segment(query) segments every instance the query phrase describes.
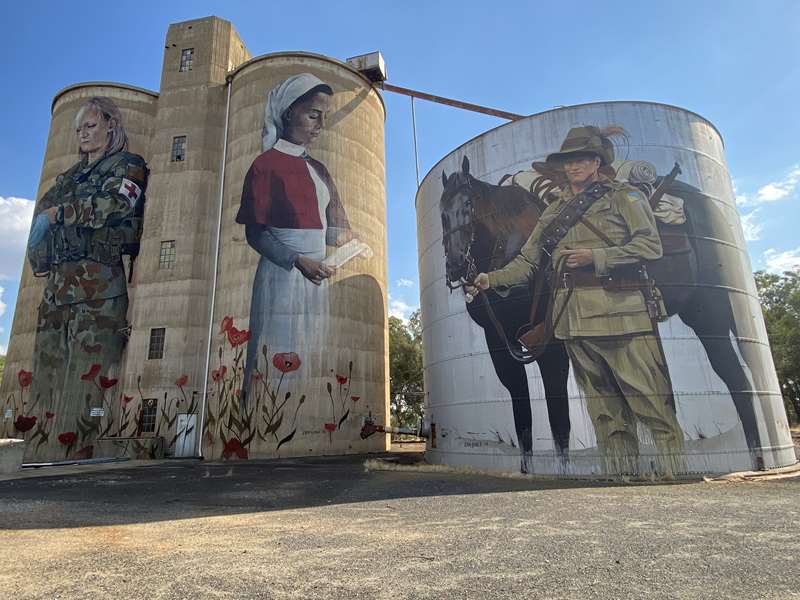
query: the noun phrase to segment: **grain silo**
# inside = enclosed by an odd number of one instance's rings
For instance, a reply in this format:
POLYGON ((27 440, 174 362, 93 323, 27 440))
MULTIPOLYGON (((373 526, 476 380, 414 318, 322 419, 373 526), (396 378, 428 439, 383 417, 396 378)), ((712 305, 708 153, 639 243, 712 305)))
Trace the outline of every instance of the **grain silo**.
POLYGON ((372 411, 383 416, 387 411, 386 219, 383 127, 385 111, 381 97, 361 74, 340 61, 307 53, 277 53, 254 58, 231 73, 229 114, 220 233, 220 244, 209 382, 208 411, 204 455, 215 457, 245 452, 239 446, 250 446, 250 453, 262 456, 340 453, 385 449, 384 438, 363 441, 357 436, 363 416, 372 411), (328 261, 337 267, 334 277, 312 282, 282 258, 262 253, 252 235, 261 235, 265 228, 271 230, 294 255, 320 259, 328 253, 328 261), (287 107, 315 90, 324 105, 308 104, 315 128, 309 139, 290 141, 287 107), (313 181, 324 206, 307 214, 290 201, 291 191, 313 181), (278 125, 267 141, 268 126, 278 125))
MULTIPOLYGON (((59 350, 46 358, 55 368, 69 361, 70 348, 78 347, 86 354, 79 370, 65 366, 77 389, 51 392, 38 386, 53 379, 33 351, 38 321, 48 331, 65 324, 36 314, 44 288, 26 265, 17 304, 3 383, 2 435, 26 440, 26 462, 174 455, 221 459, 358 452, 386 449, 384 436, 365 441, 358 436, 363 415, 388 423, 388 366, 384 102, 363 74, 337 59, 297 52, 252 57, 232 24, 214 16, 172 24, 166 34, 160 91, 151 92, 122 84, 90 83, 71 86, 56 95, 36 211, 43 210, 42 194, 77 160, 75 115, 86 99, 105 96, 121 113, 129 141, 128 150, 146 162, 94 182, 94 169, 104 158, 87 162, 76 180, 88 220, 95 213, 97 194, 124 207, 123 199, 146 188, 144 208, 141 242, 135 266, 114 264, 116 288, 103 297, 119 304, 117 318, 105 321, 119 351, 111 362, 102 343, 65 336, 59 350), (268 97, 280 87, 271 119, 268 97), (264 140, 269 124, 277 127, 268 147, 264 140), (249 190, 249 213, 242 207, 244 190, 249 190)), ((64 261, 87 262, 91 289, 106 287, 98 261, 74 247, 64 261)), ((93 236, 89 224, 59 222, 54 225, 79 240, 93 236)), ((63 299, 78 312, 96 309, 88 297, 63 299)), ((113 233, 119 222, 93 225, 113 233)), ((67 194, 56 194, 59 203, 68 204, 67 194)), ((103 157, 111 153, 104 137, 103 157)))
MULTIPOLYGON (((587 475, 614 472, 682 474, 779 467, 796 461, 724 155, 722 138, 713 125, 696 114, 676 107, 646 102, 607 102, 560 108, 502 125, 462 145, 440 161, 426 176, 417 195, 417 209, 427 415, 433 427, 427 455, 435 462, 500 470, 587 475), (664 257, 644 262, 655 294, 663 297, 666 312, 653 316, 652 351, 671 392, 652 399, 633 393, 625 378, 611 368, 577 373, 570 344, 585 334, 558 333, 539 360, 525 365, 528 357, 516 340, 517 329, 528 322, 534 283, 504 291, 507 297, 480 295, 469 305, 462 290, 453 290, 471 263, 475 272, 499 269, 515 257, 548 204, 558 199, 557 177, 546 157, 566 148, 568 136, 592 136, 610 125, 621 127, 613 143, 613 162, 601 168, 636 205, 651 200, 664 257), (633 449, 610 469, 607 452, 599 451, 597 429, 619 422, 633 439, 633 449), (664 418, 677 419, 681 434, 668 454, 658 445, 659 421, 633 403, 642 400, 667 407, 664 418), (618 400, 614 409, 596 391, 604 384, 618 400), (492 300, 491 316, 482 297, 492 300)), ((579 303, 572 318, 605 319, 613 312, 620 322, 653 300, 640 280, 632 297, 603 286, 597 261, 577 284, 566 275, 552 276, 551 285, 573 290, 596 283, 610 301, 600 308, 579 303)), ((623 345, 633 336, 622 330, 615 337, 623 345)), ((611 364, 610 359, 597 355, 591 364, 611 364)), ((644 369, 634 376, 649 380, 655 376, 644 369)), ((600 203, 590 210, 615 210, 600 203)), ((637 233, 629 237, 614 245, 626 245, 637 233)))

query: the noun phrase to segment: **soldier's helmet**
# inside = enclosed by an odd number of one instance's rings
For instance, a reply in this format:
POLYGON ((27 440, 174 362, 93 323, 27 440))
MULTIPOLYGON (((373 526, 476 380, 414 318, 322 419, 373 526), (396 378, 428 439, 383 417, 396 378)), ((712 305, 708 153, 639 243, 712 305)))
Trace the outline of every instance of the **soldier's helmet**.
POLYGON ((570 129, 559 151, 547 156, 546 163, 559 164, 571 158, 576 158, 582 155, 597 156, 601 161, 601 166, 611 165, 614 160, 614 144, 609 138, 615 135, 624 135, 624 130, 615 126, 611 126, 601 129, 595 126, 581 126, 570 129))

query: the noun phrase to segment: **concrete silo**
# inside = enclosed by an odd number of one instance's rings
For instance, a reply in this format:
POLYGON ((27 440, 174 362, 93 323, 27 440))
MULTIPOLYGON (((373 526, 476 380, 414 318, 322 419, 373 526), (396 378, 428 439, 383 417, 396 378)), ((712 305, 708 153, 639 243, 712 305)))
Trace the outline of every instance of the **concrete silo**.
POLYGON ((262 456, 340 453, 385 449, 385 439, 359 440, 360 418, 371 411, 381 423, 388 413, 386 214, 384 158, 384 106, 380 96, 363 76, 346 64, 326 57, 304 53, 277 53, 254 58, 229 74, 230 97, 212 344, 203 455, 214 458, 233 454, 262 456), (268 94, 286 82, 307 80, 324 84, 327 110, 317 138, 304 149, 294 145, 295 155, 278 152, 276 160, 291 161, 291 173, 277 176, 270 161, 277 150, 262 147, 268 94), (317 247, 323 256, 352 249, 333 277, 316 286, 300 277, 297 270, 259 256, 246 234, 246 228, 273 225, 279 235, 306 232, 313 236, 327 229, 329 236, 317 247), (297 208, 289 206, 286 190, 305 181, 308 164, 320 190, 317 174, 325 179, 327 209, 303 224, 297 208), (257 161, 267 160, 259 194, 268 194, 271 205, 258 226, 239 217, 252 178, 256 176, 257 161), (345 232, 338 241, 330 236, 331 231, 345 232), (331 214, 335 202, 339 215, 331 214))
MULTIPOLYGON (((87 411, 91 408, 103 408, 99 399, 80 401, 46 393, 37 401, 33 390, 39 390, 42 374, 33 373, 31 386, 23 388, 18 376, 19 372, 32 371, 34 346, 38 316, 37 308, 41 302, 46 278, 35 278, 27 261, 24 266, 12 329, 12 338, 6 363, 7 376, 3 379, 2 394, 5 404, 3 418, 4 436, 25 434, 32 435, 34 430, 21 431, 16 426, 18 417, 35 418, 45 435, 37 436, 36 443, 27 444, 26 460, 58 459, 64 457, 64 449, 56 438, 59 433, 75 431, 75 422, 80 417, 88 417, 87 411)), ((106 82, 91 82, 67 87, 56 94, 52 104, 52 117, 39 187, 36 196, 38 201, 56 182, 56 177, 77 163, 79 158, 75 132, 75 119, 80 107, 91 98, 101 96, 111 99, 120 109, 131 152, 147 156, 155 122, 158 94, 150 91, 126 85, 106 82)), ((112 372, 103 373, 111 377, 120 377, 121 365, 116 365, 112 372)), ((128 294, 132 297, 135 292, 135 284, 129 285, 128 294)))
MULTIPOLYGON (((669 186, 655 212, 665 257, 646 266, 665 302, 668 314, 656 325, 673 392, 665 401, 671 403, 684 437, 676 464, 678 473, 701 473, 783 466, 796 461, 724 155, 722 138, 713 125, 693 112, 661 104, 641 102, 606 102, 560 108, 503 125, 469 141, 441 160, 426 176, 417 195, 417 209, 427 414, 434 431, 427 455, 436 462, 501 470, 590 475, 607 473, 587 403, 596 402, 576 383, 574 363, 559 376, 557 364, 541 368, 541 361, 523 367, 509 356, 498 330, 480 328, 468 313, 463 292, 448 290, 443 239, 451 245, 460 233, 454 210, 461 208, 461 231, 468 231, 466 255, 480 252, 478 236, 491 232, 487 253, 501 256, 506 247, 521 247, 500 225, 503 208, 475 209, 477 194, 498 199, 496 184, 517 186, 517 202, 531 202, 528 191, 548 178, 531 166, 558 151, 572 127, 618 125, 627 133, 615 142, 615 178, 653 192, 677 162, 681 172, 669 186), (559 398, 559 377, 567 384, 559 398), (448 184, 448 203, 441 202, 448 184)), ((650 429, 628 413, 640 445, 635 470, 641 474, 656 471, 661 457, 650 429)), ((526 319, 505 324, 512 349, 516 349, 514 332, 526 319)), ((507 314, 501 301, 495 314, 502 323, 507 314)), ((465 261, 463 253, 450 260, 465 261)))

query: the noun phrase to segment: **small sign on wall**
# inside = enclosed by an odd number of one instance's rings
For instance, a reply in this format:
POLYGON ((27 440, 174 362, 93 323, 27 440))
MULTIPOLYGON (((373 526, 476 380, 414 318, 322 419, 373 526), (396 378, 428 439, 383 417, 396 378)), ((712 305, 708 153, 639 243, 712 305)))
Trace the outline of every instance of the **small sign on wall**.
POLYGON ((92 417, 103 417, 105 413, 105 412, 104 408, 100 407, 91 407, 89 412, 89 416, 92 417))
POLYGON ((7 420, 12 420, 13 418, 13 409, 10 408, 6 408, 4 414, 4 419, 7 420))

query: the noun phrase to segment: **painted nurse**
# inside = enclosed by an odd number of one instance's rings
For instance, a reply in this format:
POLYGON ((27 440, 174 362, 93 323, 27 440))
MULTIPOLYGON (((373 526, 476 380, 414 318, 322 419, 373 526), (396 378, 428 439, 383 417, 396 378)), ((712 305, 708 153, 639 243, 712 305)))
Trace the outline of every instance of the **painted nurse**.
MULTIPOLYGON (((333 93, 332 88, 313 75, 302 73, 291 77, 275 86, 268 95, 262 137, 262 153, 256 158, 247 172, 236 222, 245 226, 247 243, 261 255, 253 283, 250 316, 251 339, 248 345, 242 400, 244 408, 254 374, 261 371, 259 359, 263 345, 269 349, 269 354, 296 352, 307 362, 321 362, 320 350, 329 343, 327 337, 329 313, 327 291, 321 284, 335 273, 335 267, 326 258, 326 246, 341 246, 354 238, 349 223, 332 178, 325 166, 307 154, 307 148, 322 131, 333 93)), ((316 372, 321 365, 313 365, 316 372)))

